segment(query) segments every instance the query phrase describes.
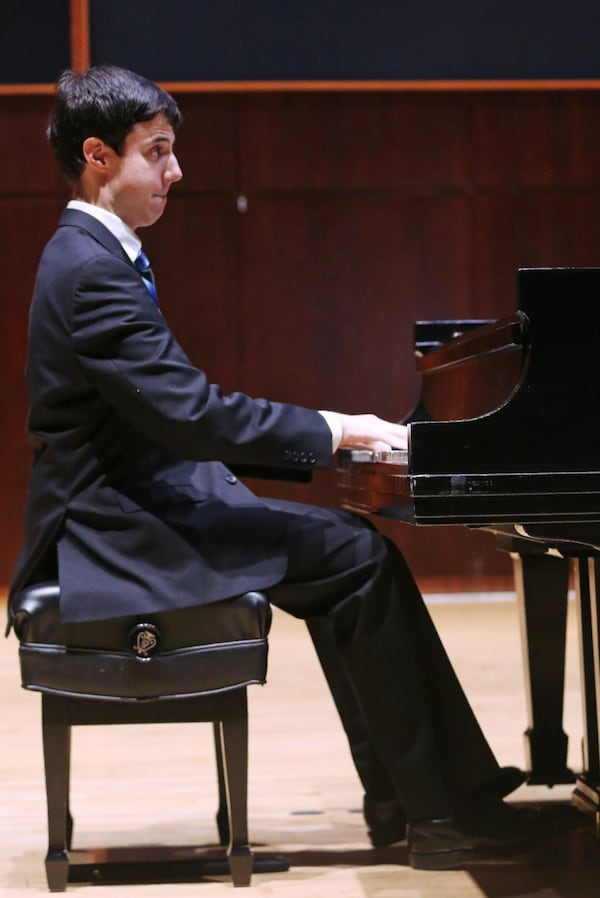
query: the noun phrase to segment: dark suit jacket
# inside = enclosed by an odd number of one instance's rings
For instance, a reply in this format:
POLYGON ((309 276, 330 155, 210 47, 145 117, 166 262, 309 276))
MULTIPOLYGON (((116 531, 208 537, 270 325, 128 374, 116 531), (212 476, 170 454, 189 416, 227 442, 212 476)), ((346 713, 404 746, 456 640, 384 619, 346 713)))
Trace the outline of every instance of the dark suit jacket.
POLYGON ((92 216, 68 209, 42 255, 31 308, 27 369, 31 405, 28 426, 35 453, 25 517, 25 543, 13 580, 11 594, 24 585, 47 575, 48 562, 57 557, 64 619, 87 620, 215 601, 252 589, 266 588, 282 578, 286 570, 285 515, 267 509, 224 465, 306 471, 331 465, 331 434, 321 415, 312 410, 250 398, 240 392, 225 396, 189 360, 175 340, 140 277, 114 236, 92 216))

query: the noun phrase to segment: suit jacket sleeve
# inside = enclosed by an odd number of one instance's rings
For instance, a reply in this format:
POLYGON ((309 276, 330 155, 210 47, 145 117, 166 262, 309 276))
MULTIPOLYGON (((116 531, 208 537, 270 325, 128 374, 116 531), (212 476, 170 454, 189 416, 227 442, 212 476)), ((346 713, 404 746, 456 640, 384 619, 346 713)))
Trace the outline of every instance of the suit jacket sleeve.
POLYGON ((135 270, 126 261, 110 255, 92 257, 81 266, 72 305, 72 344, 78 363, 86 377, 113 407, 145 435, 181 456, 200 461, 219 460, 229 465, 276 467, 300 470, 330 466, 332 457, 331 436, 327 423, 317 411, 292 405, 251 398, 240 392, 224 395, 219 387, 208 382, 206 375, 192 364, 174 338, 135 270))

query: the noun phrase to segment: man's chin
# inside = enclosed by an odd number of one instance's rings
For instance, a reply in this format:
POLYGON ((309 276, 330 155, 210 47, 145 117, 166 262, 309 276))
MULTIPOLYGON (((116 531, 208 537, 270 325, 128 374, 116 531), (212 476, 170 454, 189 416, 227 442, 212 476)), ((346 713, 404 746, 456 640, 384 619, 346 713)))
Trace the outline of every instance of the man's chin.
POLYGON ((137 224, 132 230, 137 230, 141 228, 149 227, 153 225, 161 218, 164 211, 164 206, 161 210, 155 213, 151 216, 148 216, 147 219, 142 222, 137 224))

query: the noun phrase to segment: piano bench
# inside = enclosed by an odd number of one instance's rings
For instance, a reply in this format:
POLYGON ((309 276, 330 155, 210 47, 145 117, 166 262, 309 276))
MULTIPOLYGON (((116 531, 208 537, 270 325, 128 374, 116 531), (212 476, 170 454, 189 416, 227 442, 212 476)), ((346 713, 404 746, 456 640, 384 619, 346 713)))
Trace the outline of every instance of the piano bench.
MULTIPOLYGON (((247 762, 248 728, 246 686, 265 683, 271 610, 267 599, 259 592, 250 592, 231 600, 144 616, 80 623, 62 622, 59 611, 60 591, 57 583, 41 583, 23 590, 11 601, 11 621, 20 643, 19 654, 23 688, 42 692, 42 721, 49 836, 46 870, 49 891, 65 891, 68 882, 73 824, 69 803, 71 726, 148 723, 213 722, 219 790, 217 821, 220 845, 228 845, 227 857, 209 859, 210 873, 230 871, 234 886, 249 886, 254 863, 247 832, 247 762)), ((289 869, 288 859, 275 856, 263 866, 271 871, 289 869)), ((147 883, 152 866, 146 858, 135 868, 147 883)), ((203 874, 202 861, 194 851, 193 879, 203 874)), ((173 849, 174 858, 167 866, 167 875, 176 875, 179 856, 173 849)), ((91 875, 96 878, 104 865, 93 862, 91 875)), ((105 865, 107 874, 120 874, 114 863, 105 865)), ((71 864, 71 880, 83 866, 71 864)))

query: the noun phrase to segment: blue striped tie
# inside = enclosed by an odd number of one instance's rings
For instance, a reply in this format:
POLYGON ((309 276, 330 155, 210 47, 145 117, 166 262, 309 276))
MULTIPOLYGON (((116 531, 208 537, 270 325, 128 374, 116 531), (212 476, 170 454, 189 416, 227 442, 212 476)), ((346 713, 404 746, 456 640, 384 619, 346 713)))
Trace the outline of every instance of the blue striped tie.
POLYGON ((154 280, 154 276, 150 264, 149 260, 145 253, 140 248, 140 251, 134 262, 135 268, 140 274, 155 304, 158 306, 158 298, 154 280))

